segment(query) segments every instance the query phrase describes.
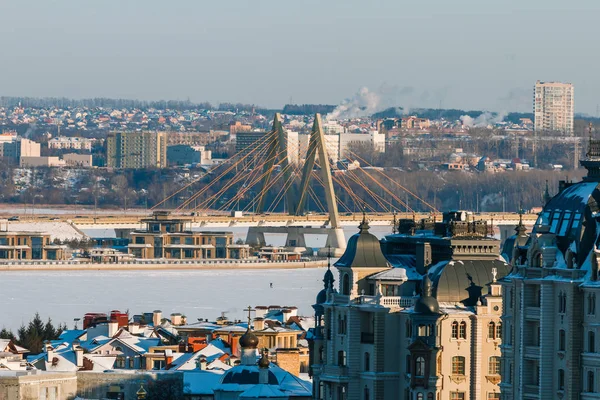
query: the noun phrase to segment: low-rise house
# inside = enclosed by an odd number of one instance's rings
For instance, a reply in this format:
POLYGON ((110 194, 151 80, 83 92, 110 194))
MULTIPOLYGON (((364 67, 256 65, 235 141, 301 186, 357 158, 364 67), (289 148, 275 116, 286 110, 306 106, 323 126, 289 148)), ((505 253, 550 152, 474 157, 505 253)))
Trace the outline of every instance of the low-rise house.
POLYGON ((51 242, 50 234, 38 232, 12 232, 0 231, 0 261, 27 260, 63 260, 67 258, 66 250, 66 246, 62 245, 56 245, 51 242))

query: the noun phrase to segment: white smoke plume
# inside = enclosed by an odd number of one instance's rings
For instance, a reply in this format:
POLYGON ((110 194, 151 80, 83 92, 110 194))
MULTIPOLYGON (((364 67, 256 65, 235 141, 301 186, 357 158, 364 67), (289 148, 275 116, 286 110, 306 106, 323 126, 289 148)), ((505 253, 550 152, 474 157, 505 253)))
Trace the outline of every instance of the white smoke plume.
POLYGON ((396 106, 398 114, 405 114, 408 109, 397 107, 403 102, 408 102, 415 94, 414 88, 410 87, 403 87, 384 84, 374 91, 366 87, 362 87, 354 96, 346 99, 331 112, 327 115, 327 119, 334 120, 347 119, 364 117, 396 106))
POLYGON ((473 118, 468 115, 464 115, 460 117, 463 126, 468 128, 475 127, 485 127, 499 123, 503 121, 506 116, 506 112, 501 112, 495 115, 489 112, 485 112, 475 118, 473 118))

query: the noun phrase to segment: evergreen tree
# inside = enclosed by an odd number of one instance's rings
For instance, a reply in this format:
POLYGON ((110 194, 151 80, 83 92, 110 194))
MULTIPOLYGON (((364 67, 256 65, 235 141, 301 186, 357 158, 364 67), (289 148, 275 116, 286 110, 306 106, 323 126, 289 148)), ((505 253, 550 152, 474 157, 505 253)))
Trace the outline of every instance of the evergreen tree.
POLYGON ((7 330, 6 328, 2 328, 2 329, 0 332, 0 339, 9 339, 13 341, 17 340, 11 330, 7 330))

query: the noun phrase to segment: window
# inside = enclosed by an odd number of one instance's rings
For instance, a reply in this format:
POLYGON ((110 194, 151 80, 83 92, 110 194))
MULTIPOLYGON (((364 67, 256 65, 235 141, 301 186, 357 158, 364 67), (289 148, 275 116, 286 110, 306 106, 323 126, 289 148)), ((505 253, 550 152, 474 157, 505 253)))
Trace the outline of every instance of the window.
POLYGON ((134 363, 134 359, 133 357, 129 357, 128 360, 128 367, 129 369, 133 369, 135 368, 134 363))
POLYGON ((346 366, 346 352, 342 350, 338 351, 338 366, 346 366))
POLYGON ((466 339, 467 337, 467 325, 465 321, 463 321, 460 323, 459 330, 459 338, 462 339, 466 339))
POLYGON ((338 315, 338 334, 342 334, 343 335, 347 333, 347 329, 346 317, 341 315, 338 315))
POLYGON ((452 358, 452 374, 455 375, 465 375, 465 358, 461 356, 455 356, 453 357, 452 358))
POLYGON ((558 390, 564 390, 564 380, 565 378, 564 371, 563 369, 559 369, 558 372, 558 390))
POLYGON ((434 394, 432 393, 428 393, 427 398, 427 400, 434 400, 434 394))
POLYGON ((370 396, 369 389, 366 385, 364 388, 364 397, 363 395, 364 400, 370 400, 370 396))
POLYGON ((496 337, 496 326, 494 322, 492 320, 488 325, 488 339, 495 339, 496 337))
POLYGON ((566 335, 564 330, 560 330, 559 333, 559 341, 558 339, 559 347, 559 351, 565 351, 566 343, 566 335))
POLYGON ((488 393, 487 400, 500 400, 500 393, 488 393))
POLYGON ((418 357, 417 357, 415 365, 415 375, 418 376, 424 376, 425 374, 425 361, 424 357, 420 356, 418 357))
POLYGON ((370 371, 370 353, 366 352, 364 355, 364 370, 366 371, 370 371))
POLYGON ((452 323, 452 338, 454 339, 458 339, 458 323, 459 322, 455 321, 453 322, 452 323))
POLYGON ((350 295, 350 289, 349 276, 348 274, 344 274, 342 280, 342 294, 345 295, 350 295))
POLYGON ((563 314, 566 313, 566 295, 564 292, 560 292, 559 295, 559 313, 563 314))
POLYGON ((501 358, 497 356, 493 356, 489 358, 489 374, 492 375, 499 375, 500 373, 500 368, 501 358))
POLYGON ((116 357, 115 368, 125 368, 125 357, 121 356, 116 357))
POLYGON ((587 392, 595 392, 594 371, 588 371, 587 376, 587 392))
POLYGON ((408 339, 409 338, 412 336, 412 324, 410 320, 407 320, 405 324, 405 330, 406 328, 405 335, 408 339))
POLYGON ((596 298, 595 294, 589 294, 588 297, 588 315, 595 315, 595 308, 596 298))
POLYGON ((424 394, 422 393, 418 393, 417 396, 417 400, 424 400, 424 394))
POLYGON ((338 394, 337 399, 342 400, 346 400, 347 398, 347 392, 345 384, 340 386, 338 386, 338 391, 337 389, 338 394))
POLYGON ((503 323, 499 322, 498 323, 496 326, 496 339, 502 339, 502 324, 503 323))
POLYGON ((588 352, 593 353, 595 353, 595 335, 594 331, 589 331, 588 334, 588 352))
POLYGON ((451 392, 450 397, 451 400, 465 400, 465 393, 463 392, 451 392))

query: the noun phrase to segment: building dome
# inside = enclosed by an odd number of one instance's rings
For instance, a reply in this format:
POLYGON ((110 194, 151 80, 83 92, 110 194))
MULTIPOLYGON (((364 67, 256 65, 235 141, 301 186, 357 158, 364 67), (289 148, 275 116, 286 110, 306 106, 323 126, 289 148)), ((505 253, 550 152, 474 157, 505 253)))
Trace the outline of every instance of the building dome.
POLYGON ((330 268, 331 266, 328 260, 328 266, 327 270, 324 275, 323 281, 324 283, 324 287, 318 294, 316 298, 316 305, 319 305, 325 303, 327 299, 327 291, 329 288, 333 289, 333 285, 335 281, 334 276, 330 268))
POLYGON ((420 297, 416 302, 414 306, 414 312, 422 314, 439 314, 439 304, 436 298, 432 294, 432 285, 431 281, 426 274, 423 280, 423 291, 420 297))
POLYGON ((248 326, 248 328, 246 332, 242 335, 239 341, 241 347, 247 349, 255 349, 258 347, 259 341, 258 337, 251 331, 250 326, 248 326))
POLYGON ((371 267, 378 268, 384 268, 389 267, 389 263, 381 251, 381 245, 379 239, 369 232, 369 226, 365 215, 359 226, 359 233, 355 234, 349 239, 347 247, 343 255, 335 264, 336 267, 357 268, 371 267))

